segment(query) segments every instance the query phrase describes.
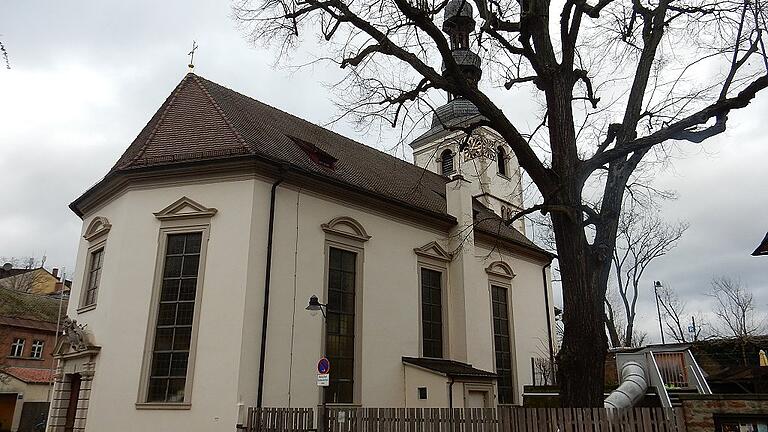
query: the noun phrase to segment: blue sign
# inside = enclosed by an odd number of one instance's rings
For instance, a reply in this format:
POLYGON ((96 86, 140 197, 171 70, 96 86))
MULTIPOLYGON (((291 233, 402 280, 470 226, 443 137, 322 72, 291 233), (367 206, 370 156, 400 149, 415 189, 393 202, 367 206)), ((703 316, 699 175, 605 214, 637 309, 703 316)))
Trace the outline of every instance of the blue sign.
POLYGON ((317 370, 319 374, 328 374, 330 370, 330 363, 328 359, 324 357, 323 357, 318 361, 317 366, 317 370))

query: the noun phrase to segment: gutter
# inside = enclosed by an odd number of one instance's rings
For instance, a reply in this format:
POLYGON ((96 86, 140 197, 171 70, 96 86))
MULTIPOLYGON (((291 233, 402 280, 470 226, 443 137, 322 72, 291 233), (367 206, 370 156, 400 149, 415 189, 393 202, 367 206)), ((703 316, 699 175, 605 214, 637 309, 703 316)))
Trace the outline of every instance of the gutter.
POLYGON ((276 193, 277 187, 284 181, 281 175, 272 185, 270 199, 267 248, 265 276, 262 325, 261 338, 261 342, 258 378, 257 407, 261 409, 263 401, 263 389, 265 365, 265 360, 268 324, 269 300, 271 276, 271 271, 274 227, 275 205, 276 193))
POLYGON ((310 185, 320 181, 382 201, 397 207, 404 208, 423 216, 427 216, 452 226, 457 224, 456 218, 445 213, 438 212, 420 207, 334 178, 330 176, 309 171, 283 161, 258 155, 245 155, 223 159, 209 159, 193 160, 159 165, 145 166, 115 171, 111 171, 103 178, 89 188, 67 206, 81 219, 93 204, 83 206, 84 202, 93 195, 104 189, 110 182, 122 180, 128 182, 132 181, 131 175, 165 171, 163 170, 175 170, 175 174, 181 174, 192 171, 202 165, 217 165, 223 162, 248 164, 256 161, 278 169, 282 178, 287 174, 293 174, 304 178, 310 185))

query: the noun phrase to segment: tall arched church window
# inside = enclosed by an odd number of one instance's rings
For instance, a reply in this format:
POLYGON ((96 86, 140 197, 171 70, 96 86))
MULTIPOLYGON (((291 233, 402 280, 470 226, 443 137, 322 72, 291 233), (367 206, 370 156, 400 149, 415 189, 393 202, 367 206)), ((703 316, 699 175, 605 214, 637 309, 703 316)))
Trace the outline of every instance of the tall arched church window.
POLYGON ((453 173, 455 169, 454 166, 454 153, 449 149, 445 149, 441 154, 441 173, 444 175, 448 175, 453 173))
POLYGON ((502 175, 507 176, 506 153, 502 146, 498 146, 497 151, 497 159, 498 173, 502 175))

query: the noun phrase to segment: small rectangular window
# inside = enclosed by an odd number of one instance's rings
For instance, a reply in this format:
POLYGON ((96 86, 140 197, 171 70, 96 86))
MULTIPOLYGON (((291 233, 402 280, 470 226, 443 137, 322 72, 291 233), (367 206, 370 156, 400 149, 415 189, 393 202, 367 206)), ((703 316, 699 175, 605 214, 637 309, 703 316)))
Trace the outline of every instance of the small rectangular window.
POLYGON ((427 387, 418 387, 418 398, 421 400, 426 400, 427 398, 427 387))
POLYGON ((87 278, 87 284, 85 288, 85 294, 83 298, 83 306, 87 306, 95 304, 99 287, 104 254, 104 248, 100 248, 90 253, 89 268, 87 278))
POLYGON ((442 273, 431 269, 421 268, 421 306, 423 354, 424 357, 439 358, 443 358, 443 339, 442 294, 442 273))
POLYGON ((168 235, 164 261, 155 330, 154 341, 147 395, 147 402, 169 402, 173 403, 184 402, 196 296, 202 236, 201 232, 168 235))
POLYGON ((507 295, 507 289, 499 286, 492 286, 492 307, 496 372, 498 376, 497 382, 499 397, 499 403, 504 404, 509 404, 513 403, 513 382, 509 319, 507 295))
POLYGON ((356 267, 357 254, 350 251, 334 248, 329 248, 328 278, 328 297, 326 327, 326 356, 331 364, 331 374, 330 384, 325 390, 325 401, 329 403, 353 403, 355 347, 355 301, 356 267))
POLYGON ((11 346, 11 350, 10 355, 12 357, 22 357, 23 355, 24 347, 25 343, 25 339, 21 338, 15 338, 11 346))
POLYGON ((34 340, 32 345, 31 348, 31 357, 34 358, 38 359, 42 358, 44 346, 44 341, 40 340, 34 340))

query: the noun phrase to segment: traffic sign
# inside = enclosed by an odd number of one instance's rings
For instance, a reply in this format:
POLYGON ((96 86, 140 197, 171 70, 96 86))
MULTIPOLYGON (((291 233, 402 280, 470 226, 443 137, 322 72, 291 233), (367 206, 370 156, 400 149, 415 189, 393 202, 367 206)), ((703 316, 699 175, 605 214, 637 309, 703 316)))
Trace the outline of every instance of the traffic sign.
POLYGON ((328 359, 324 357, 323 357, 318 361, 317 366, 317 370, 318 374, 328 374, 330 371, 330 363, 328 359))

